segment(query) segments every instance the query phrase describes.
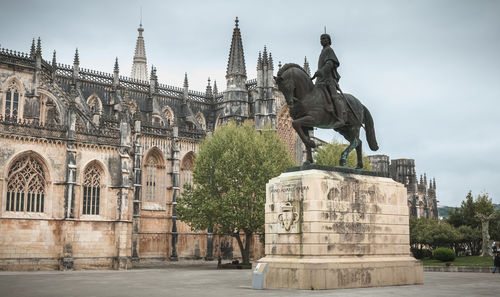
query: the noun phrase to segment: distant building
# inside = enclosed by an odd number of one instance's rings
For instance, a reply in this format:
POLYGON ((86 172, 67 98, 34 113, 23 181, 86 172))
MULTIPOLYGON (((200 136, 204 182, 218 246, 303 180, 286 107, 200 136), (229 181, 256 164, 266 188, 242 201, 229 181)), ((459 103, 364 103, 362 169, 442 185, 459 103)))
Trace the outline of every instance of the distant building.
POLYGON ((412 159, 398 159, 390 160, 389 156, 385 155, 373 155, 368 157, 373 171, 379 172, 389 176, 396 181, 402 183, 407 189, 409 212, 411 216, 431 218, 438 218, 438 211, 436 193, 436 181, 434 177, 428 184, 426 173, 420 175, 420 179, 418 182, 415 167, 415 161, 412 159))

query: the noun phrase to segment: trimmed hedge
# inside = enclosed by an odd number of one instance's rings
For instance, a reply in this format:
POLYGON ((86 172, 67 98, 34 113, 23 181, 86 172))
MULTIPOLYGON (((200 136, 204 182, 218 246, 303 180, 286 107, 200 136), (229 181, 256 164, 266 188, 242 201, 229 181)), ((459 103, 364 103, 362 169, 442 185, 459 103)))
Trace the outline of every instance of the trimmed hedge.
POLYGON ((455 259, 455 253, 452 249, 443 247, 442 247, 435 249, 433 254, 433 258, 444 262, 454 261, 455 259))

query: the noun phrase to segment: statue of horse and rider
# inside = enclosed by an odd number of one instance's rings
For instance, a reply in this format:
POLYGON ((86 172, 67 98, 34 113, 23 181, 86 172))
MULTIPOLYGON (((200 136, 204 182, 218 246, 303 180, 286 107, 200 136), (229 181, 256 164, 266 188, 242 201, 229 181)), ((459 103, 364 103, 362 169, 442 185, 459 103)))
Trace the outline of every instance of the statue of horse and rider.
POLYGON ((283 93, 289 107, 290 115, 293 120, 292 125, 306 146, 307 154, 305 165, 313 162, 311 149, 317 146, 309 136, 309 131, 315 127, 322 128, 332 128, 343 136, 349 143, 348 147, 340 154, 339 166, 345 166, 347 157, 352 150, 356 148, 357 158, 357 169, 361 169, 363 165, 362 160, 362 143, 359 138, 360 128, 364 127, 366 131, 366 136, 370 149, 374 151, 379 150, 375 135, 373 120, 369 111, 358 99, 351 95, 342 93, 338 83, 340 76, 337 71, 339 62, 331 46, 331 37, 327 34, 322 34, 320 40, 323 48, 318 61, 318 69, 312 78, 301 66, 291 63, 286 64, 280 68, 275 79, 279 90, 283 93), (316 77, 316 84, 311 83, 316 77))

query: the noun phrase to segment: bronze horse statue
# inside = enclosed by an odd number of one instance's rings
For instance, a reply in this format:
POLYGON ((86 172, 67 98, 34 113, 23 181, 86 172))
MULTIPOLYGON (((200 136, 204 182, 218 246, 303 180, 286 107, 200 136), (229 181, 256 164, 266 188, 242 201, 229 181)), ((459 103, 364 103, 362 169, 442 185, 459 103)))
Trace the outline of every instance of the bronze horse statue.
MULTIPOLYGON (((308 132, 315 127, 322 128, 332 128, 335 121, 334 115, 326 111, 325 106, 329 100, 326 96, 325 92, 319 87, 314 85, 310 77, 302 67, 296 64, 288 63, 281 67, 275 79, 279 90, 283 93, 289 107, 290 115, 293 120, 292 125, 305 145, 307 152, 307 158, 304 166, 313 162, 311 149, 316 147, 314 141, 310 139, 308 132)), ((350 144, 341 154, 339 162, 339 166, 345 166, 348 155, 354 149, 356 149, 357 157, 357 164, 356 169, 360 169, 363 167, 362 154, 362 143, 359 136, 361 126, 365 125, 366 136, 370 149, 374 151, 378 150, 378 146, 375 135, 373 120, 369 111, 358 99, 349 94, 343 94, 349 106, 345 121, 346 125, 334 130, 343 136, 350 144)))

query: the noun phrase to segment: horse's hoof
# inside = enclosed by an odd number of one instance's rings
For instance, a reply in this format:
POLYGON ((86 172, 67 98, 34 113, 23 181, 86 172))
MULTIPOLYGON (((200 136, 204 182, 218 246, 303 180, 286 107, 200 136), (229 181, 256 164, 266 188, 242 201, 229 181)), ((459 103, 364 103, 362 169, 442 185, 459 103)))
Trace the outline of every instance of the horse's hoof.
POLYGON ((339 161, 339 166, 345 166, 346 162, 346 160, 342 159, 339 161))

